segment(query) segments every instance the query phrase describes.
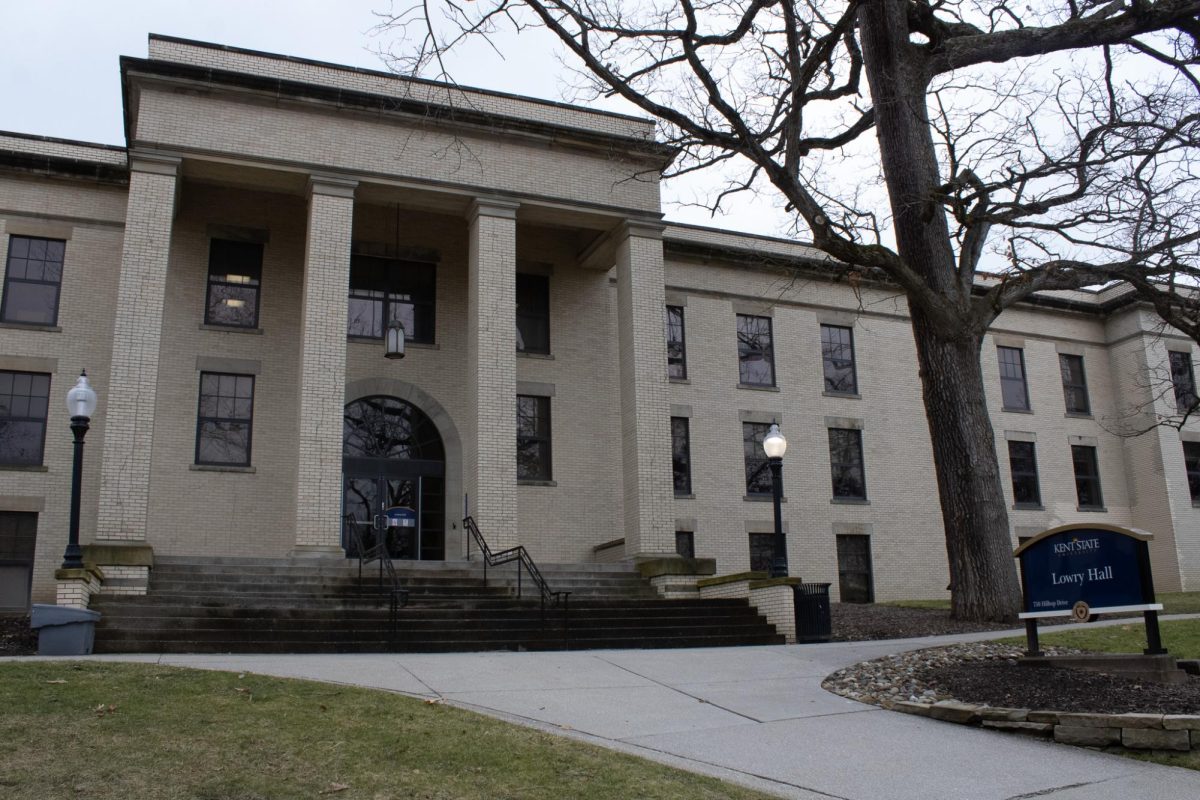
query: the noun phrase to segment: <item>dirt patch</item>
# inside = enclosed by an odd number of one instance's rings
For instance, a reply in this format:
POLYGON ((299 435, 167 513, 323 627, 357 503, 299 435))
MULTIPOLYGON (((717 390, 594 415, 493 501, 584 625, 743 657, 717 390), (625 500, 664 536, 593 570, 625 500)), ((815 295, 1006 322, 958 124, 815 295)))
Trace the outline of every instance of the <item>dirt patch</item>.
POLYGON ((948 610, 939 609, 908 608, 876 604, 861 604, 833 603, 831 609, 833 639, 837 641, 853 641, 907 638, 997 630, 1008 630, 1019 626, 1013 623, 978 623, 953 620, 948 610))
POLYGON ((29 617, 25 615, 0 615, 0 655, 6 656, 35 654, 37 649, 37 633, 31 630, 29 617))

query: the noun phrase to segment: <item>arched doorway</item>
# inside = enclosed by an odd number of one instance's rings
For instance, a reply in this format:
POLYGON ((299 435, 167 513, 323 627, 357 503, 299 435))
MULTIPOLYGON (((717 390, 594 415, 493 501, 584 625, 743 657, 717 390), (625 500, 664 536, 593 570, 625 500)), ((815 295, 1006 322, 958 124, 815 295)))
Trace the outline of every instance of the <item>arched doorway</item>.
MULTIPOLYGON (((439 560, 445 559, 445 450, 437 428, 427 415, 414 405, 398 398, 385 395, 374 395, 355 400, 345 406, 343 418, 343 513, 354 517, 355 523, 365 530, 382 528, 384 512, 392 508, 408 509, 414 524, 392 542, 392 557, 404 559, 439 560)), ((353 541, 343 541, 348 555, 357 555, 353 541)))

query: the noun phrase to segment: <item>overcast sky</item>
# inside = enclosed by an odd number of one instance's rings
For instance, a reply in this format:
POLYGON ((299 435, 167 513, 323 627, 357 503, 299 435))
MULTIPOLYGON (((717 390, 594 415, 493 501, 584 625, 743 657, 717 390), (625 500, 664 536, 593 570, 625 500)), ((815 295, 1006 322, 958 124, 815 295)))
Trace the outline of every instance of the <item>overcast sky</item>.
MULTIPOLYGON (((386 8, 387 0, 61 0, 5 0, 0 28, 0 130, 124 145, 118 60, 121 55, 146 57, 148 33, 158 33, 374 69, 385 67, 373 50, 385 43, 370 34, 376 20, 371 10, 386 8)), ((463 51, 450 67, 458 83, 554 100, 562 99, 561 68, 546 37, 538 36, 505 48, 505 59, 481 45, 463 51)), ((665 188, 666 210, 669 219, 773 235, 783 234, 784 216, 766 199, 741 203, 732 213, 714 220, 705 212, 680 206, 677 201, 694 198, 697 186, 665 188)))

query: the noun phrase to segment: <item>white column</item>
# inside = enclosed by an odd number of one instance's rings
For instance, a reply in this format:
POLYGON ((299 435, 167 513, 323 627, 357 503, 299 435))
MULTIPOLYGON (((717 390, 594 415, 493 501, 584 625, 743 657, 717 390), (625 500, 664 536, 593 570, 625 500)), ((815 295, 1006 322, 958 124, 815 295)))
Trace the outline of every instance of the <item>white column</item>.
POLYGON ((627 222, 617 234, 616 255, 624 496, 625 555, 644 558, 675 554, 673 508, 672 457, 665 334, 665 280, 663 263, 662 226, 627 222))
POLYGON ((515 285, 516 263, 516 203, 482 198, 474 201, 467 214, 469 233, 468 359, 469 414, 465 453, 465 490, 469 499, 469 510, 491 548, 495 550, 517 545, 516 466, 516 306, 515 285))
POLYGON ((303 281, 301 347, 300 405, 297 433, 298 461, 295 528, 296 544, 295 555, 341 555, 342 460, 348 295, 355 181, 337 177, 312 176, 309 186, 308 226, 303 281))
POLYGON ((118 291, 117 313, 112 338, 112 369, 106 396, 101 398, 100 412, 105 418, 97 539, 119 541, 145 541, 163 312, 180 159, 130 154, 130 179, 118 291))

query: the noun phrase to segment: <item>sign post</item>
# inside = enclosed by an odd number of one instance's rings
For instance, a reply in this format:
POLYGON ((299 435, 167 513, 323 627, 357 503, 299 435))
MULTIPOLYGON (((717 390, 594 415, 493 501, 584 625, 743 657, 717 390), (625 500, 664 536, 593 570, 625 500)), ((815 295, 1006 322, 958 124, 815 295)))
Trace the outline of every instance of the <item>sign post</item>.
POLYGON ((1038 640, 1038 618, 1071 617, 1084 622, 1094 613, 1143 612, 1147 638, 1146 655, 1164 655, 1158 623, 1158 612, 1163 608, 1155 599, 1148 546, 1151 534, 1106 524, 1080 523, 1050 529, 1022 544, 1013 555, 1020 560, 1024 611, 1018 616, 1026 622, 1027 656, 1042 656, 1038 640))

